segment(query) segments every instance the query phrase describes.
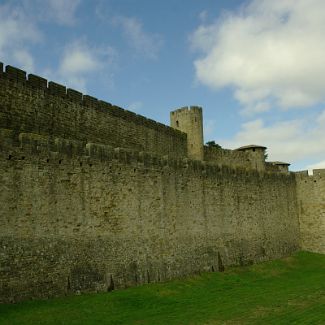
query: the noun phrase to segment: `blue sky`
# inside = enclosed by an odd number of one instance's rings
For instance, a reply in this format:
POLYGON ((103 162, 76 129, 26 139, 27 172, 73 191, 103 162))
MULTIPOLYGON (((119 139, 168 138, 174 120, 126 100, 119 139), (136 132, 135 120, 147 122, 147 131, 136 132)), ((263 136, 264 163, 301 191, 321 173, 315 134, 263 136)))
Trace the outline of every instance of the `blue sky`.
POLYGON ((0 61, 23 68, 29 73, 35 73, 57 82, 169 125, 169 112, 181 106, 198 105, 204 108, 205 141, 214 140, 226 148, 234 148, 251 143, 268 146, 269 159, 292 162, 292 170, 325 168, 325 0, 255 0, 250 1, 228 0, 223 1, 207 0, 167 0, 163 1, 137 0, 0 0, 0 61))

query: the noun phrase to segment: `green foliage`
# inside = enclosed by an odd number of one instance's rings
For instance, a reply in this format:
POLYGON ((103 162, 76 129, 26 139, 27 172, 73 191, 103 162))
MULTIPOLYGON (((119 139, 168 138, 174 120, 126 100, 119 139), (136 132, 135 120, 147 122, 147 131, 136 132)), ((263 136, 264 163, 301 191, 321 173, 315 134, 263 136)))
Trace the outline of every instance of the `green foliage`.
POLYGON ((300 252, 292 257, 245 267, 231 268, 222 273, 208 273, 182 280, 173 281, 161 284, 151 284, 129 289, 107 293, 78 296, 74 296, 46 301, 35 301, 12 305, 0 305, 0 324, 56 324, 145 324, 149 325, 198 324, 325 324, 325 255, 300 252))
POLYGON ((208 147, 212 147, 220 149, 222 148, 220 145, 215 143, 215 141, 210 141, 206 142, 206 144, 208 147))

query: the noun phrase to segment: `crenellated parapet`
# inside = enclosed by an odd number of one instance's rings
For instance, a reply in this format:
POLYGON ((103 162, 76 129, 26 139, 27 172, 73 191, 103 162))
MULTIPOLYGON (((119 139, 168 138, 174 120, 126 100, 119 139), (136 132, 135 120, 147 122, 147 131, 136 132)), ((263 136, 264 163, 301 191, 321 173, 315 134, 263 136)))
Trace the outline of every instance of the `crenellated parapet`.
POLYGON ((240 151, 227 149, 211 146, 204 146, 204 160, 208 162, 219 164, 226 165, 236 168, 256 169, 252 161, 252 156, 247 152, 240 151))
POLYGON ((119 107, 69 88, 36 75, 32 74, 27 75, 25 71, 11 66, 6 66, 4 72, 2 62, 0 68, 0 98, 0 104, 3 112, 0 121, 0 127, 14 130, 20 132, 30 131, 46 135, 52 135, 77 140, 99 142, 110 145, 127 147, 156 152, 163 155, 167 154, 173 156, 187 156, 186 134, 160 123, 119 107))
MULTIPOLYGON (((148 168, 162 171, 165 167, 182 172, 189 171, 199 174, 204 177, 208 177, 216 175, 233 175, 233 177, 256 178, 266 179, 274 177, 282 179, 284 175, 270 173, 240 166, 234 166, 227 164, 197 160, 184 157, 182 158, 177 158, 166 155, 162 156, 151 152, 139 151, 121 147, 114 147, 109 145, 89 142, 85 143, 81 141, 67 139, 47 136, 33 133, 20 133, 17 137, 12 130, 6 129, 0 129, 0 151, 2 155, 2 159, 8 159, 14 161, 28 161, 36 163, 40 161, 55 164, 72 164, 79 163, 85 167, 100 163, 108 164, 112 162, 124 165, 128 165, 143 168, 148 168)), ((296 176, 293 174, 287 174, 288 179, 292 179, 296 176)))
POLYGON ((171 127, 126 110, 120 107, 74 90, 57 83, 33 74, 27 75, 25 71, 8 65, 4 68, 1 62, 0 67, 0 105, 2 114, 0 116, 0 128, 10 130, 14 133, 16 141, 19 134, 30 133, 37 134, 41 137, 47 136, 51 139, 60 138, 85 143, 98 143, 116 148, 117 147, 128 148, 140 152, 151 152, 157 155, 178 158, 188 157, 192 159, 210 162, 220 165, 225 165, 235 168, 245 168, 271 172, 288 172, 287 167, 276 166, 272 163, 265 163, 265 147, 259 146, 247 146, 234 150, 211 148, 203 145, 203 127, 202 108, 198 106, 182 107, 170 113, 171 127))
POLYGON ((269 162, 265 162, 265 166, 266 170, 271 171, 284 173, 288 173, 289 172, 289 168, 290 164, 285 162, 275 161, 271 162, 267 161, 269 162))
POLYGON ((15 67, 7 65, 4 72, 3 69, 3 63, 0 61, 0 78, 14 82, 17 82, 31 89, 40 90, 49 95, 61 97, 65 99, 87 107, 91 107, 95 109, 104 111, 117 117, 125 119, 133 122, 142 125, 173 134, 185 137, 183 133, 176 130, 163 124, 130 111, 124 109, 120 107, 88 95, 85 95, 80 92, 57 83, 46 79, 37 75, 32 74, 28 74, 24 71, 15 67))
POLYGON ((293 173, 295 174, 297 179, 304 179, 313 180, 320 178, 318 179, 322 179, 325 175, 325 169, 313 169, 309 172, 308 170, 298 171, 293 173))

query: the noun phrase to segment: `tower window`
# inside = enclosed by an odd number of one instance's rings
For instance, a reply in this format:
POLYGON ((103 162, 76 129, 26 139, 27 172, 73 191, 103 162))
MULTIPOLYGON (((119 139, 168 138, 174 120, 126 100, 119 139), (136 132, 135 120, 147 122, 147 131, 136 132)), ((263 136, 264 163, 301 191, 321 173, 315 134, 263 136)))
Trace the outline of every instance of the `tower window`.
POLYGON ((176 124, 176 126, 179 127, 179 121, 177 119, 176 124))

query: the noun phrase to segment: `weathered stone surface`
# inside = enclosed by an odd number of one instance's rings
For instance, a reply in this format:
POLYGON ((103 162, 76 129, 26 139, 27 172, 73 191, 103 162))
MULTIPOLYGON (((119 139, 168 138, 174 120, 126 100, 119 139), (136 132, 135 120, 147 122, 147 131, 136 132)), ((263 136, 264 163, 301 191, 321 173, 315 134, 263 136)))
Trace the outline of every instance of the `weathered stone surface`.
POLYGON ((314 170, 312 176, 309 176, 308 173, 297 173, 297 192, 299 211, 299 218, 301 234, 301 248, 304 250, 321 253, 325 254, 325 170, 314 170))
POLYGON ((22 74, 21 70, 10 67, 10 78, 0 78, 0 128, 12 129, 19 133, 33 133, 80 141, 106 144, 116 147, 122 147, 140 151, 147 151, 162 155, 168 155, 178 157, 187 156, 187 145, 186 134, 131 112, 123 110, 108 104, 106 105, 90 96, 84 96, 84 101, 80 103, 80 94, 69 89, 67 94, 64 86, 49 81, 49 88, 44 88, 44 84, 37 83, 32 76, 30 84, 26 85, 15 80, 22 74))
MULTIPOLYGON (((108 291, 153 281, 160 281, 205 271, 222 270, 229 265, 241 265, 286 256, 299 249, 300 237, 298 210, 299 205, 303 248, 319 251, 323 251, 322 241, 324 214, 323 198, 325 189, 321 174, 314 176, 319 185, 314 185, 314 179, 301 177, 288 173, 268 172, 254 167, 254 158, 244 153, 203 151, 201 133, 192 132, 189 143, 186 134, 91 97, 52 83, 35 76, 28 81, 23 80, 24 72, 11 68, 0 74, 0 302, 13 302, 26 299, 50 297, 82 292, 108 291), (190 160, 186 152, 192 143, 194 155, 204 155, 206 161, 190 160)), ((258 163, 264 164, 264 156, 258 163)))
POLYGON ((192 106, 190 107, 184 107, 171 112, 170 115, 170 124, 174 129, 179 130, 187 134, 187 149, 188 157, 192 159, 199 160, 204 160, 203 143, 203 123, 202 108, 197 106, 192 106))
MULTIPOLYGON (((138 155, 129 151, 129 160, 120 150, 118 155, 112 155, 112 149, 86 145, 92 156, 78 155, 78 151, 45 152, 40 145, 34 150, 28 150, 24 141, 25 147, 11 151, 10 157, 3 151, 0 163, 0 192, 1 210, 0 301, 5 302, 30 298, 63 295, 70 292, 103 291, 108 290, 114 281, 114 288, 121 288, 151 281, 161 281, 202 271, 219 270, 218 253, 224 265, 250 263, 285 256, 298 249, 299 232, 295 196, 295 180, 293 175, 261 174, 255 171, 243 172, 211 165, 207 166, 190 161, 185 164, 178 164, 171 160, 165 166, 152 155, 138 155)), ((32 135, 24 139, 35 139, 32 135)))

